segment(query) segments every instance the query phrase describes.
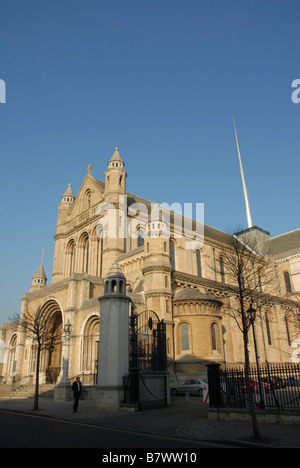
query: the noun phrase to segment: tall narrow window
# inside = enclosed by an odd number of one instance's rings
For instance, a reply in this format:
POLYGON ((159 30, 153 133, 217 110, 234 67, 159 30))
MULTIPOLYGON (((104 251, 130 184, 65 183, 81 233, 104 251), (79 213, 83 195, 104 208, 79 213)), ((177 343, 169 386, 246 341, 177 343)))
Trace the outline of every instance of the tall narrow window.
POLYGON ((79 244, 81 248, 81 253, 80 264, 81 262, 80 268, 80 272, 83 273, 88 272, 89 262, 89 238, 87 233, 83 233, 80 238, 79 240, 79 244))
POLYGON ((214 322, 211 326, 211 338, 212 346, 212 350, 215 351, 217 350, 217 346, 216 333, 216 325, 214 322))
POLYGON ((268 344, 271 345, 272 345, 272 340, 270 326, 269 317, 267 312, 265 316, 265 321, 267 334, 268 344))
POLYGON ((286 272, 288 271, 284 272, 284 277, 285 283, 286 293, 288 293, 292 292, 291 282, 290 280, 290 276, 288 272, 286 272))
POLYGON ((169 243, 170 253, 170 260, 172 269, 175 270, 175 249, 174 242, 171 238, 169 243))
POLYGON ((225 275, 224 266, 224 262, 222 257, 221 256, 219 260, 220 268, 221 282, 224 283, 225 283, 225 275))
POLYGON ((262 282, 261 273, 258 269, 258 276, 259 288, 260 292, 263 292, 262 282))
POLYGON ((188 325, 184 324, 180 326, 180 330, 181 346, 181 351, 187 351, 190 349, 189 338, 189 329, 188 325))
POLYGON ((289 329, 288 317, 286 315, 285 317, 285 323, 287 338, 289 347, 290 346, 291 346, 290 334, 289 329))
POLYGON ((201 254, 200 250, 197 250, 196 253, 197 270, 197 273, 198 277, 202 277, 202 269, 201 258, 201 254))

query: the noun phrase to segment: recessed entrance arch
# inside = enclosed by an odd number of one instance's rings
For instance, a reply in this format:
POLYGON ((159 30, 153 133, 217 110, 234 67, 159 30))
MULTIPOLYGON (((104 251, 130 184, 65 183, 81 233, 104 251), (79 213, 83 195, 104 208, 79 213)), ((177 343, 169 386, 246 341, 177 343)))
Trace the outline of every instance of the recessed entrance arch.
MULTIPOLYGON (((56 338, 51 346, 43 352, 43 356, 41 362, 41 370, 45 375, 45 381, 48 383, 56 383, 62 367, 62 340, 58 340, 56 338)), ((55 299, 50 299, 43 304, 41 308, 41 312, 44 316, 46 321, 48 322, 50 333, 53 337, 62 336, 62 325, 63 323, 61 307, 55 299)))

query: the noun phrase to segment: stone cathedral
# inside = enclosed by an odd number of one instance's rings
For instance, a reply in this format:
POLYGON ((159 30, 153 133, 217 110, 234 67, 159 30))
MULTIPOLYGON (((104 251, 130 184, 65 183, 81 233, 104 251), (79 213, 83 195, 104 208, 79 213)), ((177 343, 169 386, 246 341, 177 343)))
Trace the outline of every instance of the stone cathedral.
MULTIPOLYGON (((221 254, 228 246, 228 234, 204 225, 202 241, 197 240, 187 248, 187 230, 182 236, 182 226, 178 226, 178 218, 172 210, 161 210, 158 205, 126 192, 126 172, 124 162, 117 148, 108 162, 104 182, 95 178, 90 165, 76 197, 70 183, 61 199, 58 210, 52 280, 49 285, 42 263, 33 277, 31 286, 22 299, 21 314, 43 308, 46 317, 53 322, 53 330, 70 330, 68 378, 80 375, 86 385, 95 383, 99 359, 99 319, 101 312, 101 302, 97 299, 103 295, 105 280, 112 265, 118 265, 126 279, 126 294, 131 299, 129 308, 137 314, 146 310, 154 311, 166 324, 166 339, 168 370, 172 378, 180 382, 187 378, 197 377, 206 379, 206 363, 213 361, 229 366, 243 364, 244 358, 242 335, 234 319, 226 312, 236 300, 229 285, 230 281, 221 254), (150 210, 154 206, 157 216, 149 217, 150 210)), ((259 241, 261 252, 255 253, 258 259, 262 259, 266 246, 271 253, 272 273, 274 277, 271 290, 261 285, 266 298, 256 319, 257 342, 260 362, 279 363, 292 361, 293 342, 300 333, 294 326, 293 318, 296 308, 290 300, 300 298, 300 229, 272 238, 267 231, 254 226, 251 230, 259 241)), ((32 339, 19 329, 16 322, 2 325, 0 338, 5 345, 5 356, 0 368, 1 382, 10 382, 15 379, 34 375, 36 358, 35 345, 32 339)), ((64 342, 44 352, 41 360, 40 383, 60 383, 63 373, 64 342)), ((249 344, 251 362, 255 363, 254 344, 250 335, 249 344)))

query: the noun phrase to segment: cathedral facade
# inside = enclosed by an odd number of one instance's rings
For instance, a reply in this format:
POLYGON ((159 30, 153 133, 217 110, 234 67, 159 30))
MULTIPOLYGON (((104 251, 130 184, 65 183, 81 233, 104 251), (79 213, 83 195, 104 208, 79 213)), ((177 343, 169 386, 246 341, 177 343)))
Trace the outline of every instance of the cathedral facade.
MULTIPOLYGON (((51 284, 47 284, 47 278, 42 263, 33 277, 29 292, 25 293, 21 305, 21 317, 40 308, 53 323, 53 331, 69 332, 69 340, 42 352, 40 382, 59 382, 63 374, 63 363, 68 345, 68 377, 82 376, 85 384, 94 384, 99 362, 99 320, 102 305, 97 298, 103 296, 106 275, 113 264, 118 263, 126 279, 127 294, 131 299, 131 313, 138 314, 146 310, 154 311, 166 325, 168 370, 179 382, 188 376, 206 378, 206 363, 213 361, 225 365, 244 365, 243 337, 235 320, 227 311, 237 302, 221 253, 229 248, 229 234, 194 221, 183 231, 182 217, 169 210, 127 192, 125 165, 117 148, 108 163, 104 182, 97 180, 92 174, 90 165, 76 198, 70 184, 62 197, 58 210, 52 278, 51 284)), ((260 362, 279 363, 291 362, 294 349, 293 344, 298 332, 293 319, 298 312, 294 301, 300 293, 300 229, 272 239, 267 231, 254 227, 252 231, 259 241, 264 253, 268 247, 268 257, 271 262, 272 285, 262 286, 261 293, 265 296, 256 319, 256 335, 260 362)), ((18 327, 18 322, 2 325, 0 337, 5 346, 5 353, 1 370, 2 382, 10 382, 14 379, 26 378, 35 375, 36 347, 33 339, 18 327)), ((249 338, 250 361, 255 364, 255 352, 252 334, 249 338)), ((252 262, 255 270, 264 258, 262 253, 252 262)))

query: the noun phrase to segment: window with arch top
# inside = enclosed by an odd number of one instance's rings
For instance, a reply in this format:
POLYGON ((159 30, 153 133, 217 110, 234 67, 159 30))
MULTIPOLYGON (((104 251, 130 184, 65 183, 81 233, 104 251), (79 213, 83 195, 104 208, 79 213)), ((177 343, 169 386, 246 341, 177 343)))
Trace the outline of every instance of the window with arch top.
POLYGON ((292 292, 292 288, 291 283, 290 276, 288 271, 285 271, 284 273, 284 277, 286 293, 290 293, 292 292))
POLYGON ((189 329, 189 326, 186 324, 182 324, 180 327, 180 337, 181 351, 189 351, 190 349, 189 329))

